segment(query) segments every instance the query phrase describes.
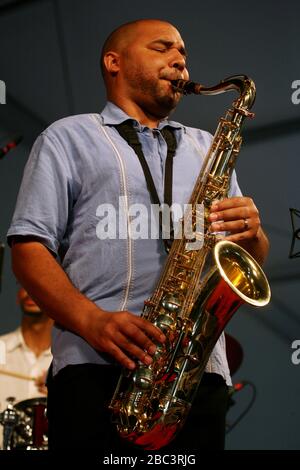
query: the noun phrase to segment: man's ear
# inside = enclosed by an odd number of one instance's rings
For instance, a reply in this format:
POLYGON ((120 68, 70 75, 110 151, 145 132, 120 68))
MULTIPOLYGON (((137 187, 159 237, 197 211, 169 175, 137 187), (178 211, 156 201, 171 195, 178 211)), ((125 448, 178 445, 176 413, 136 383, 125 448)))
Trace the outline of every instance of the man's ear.
POLYGON ((103 61, 104 62, 104 66, 108 73, 112 75, 116 75, 118 73, 120 66, 120 58, 118 53, 112 51, 108 51, 104 56, 103 61))

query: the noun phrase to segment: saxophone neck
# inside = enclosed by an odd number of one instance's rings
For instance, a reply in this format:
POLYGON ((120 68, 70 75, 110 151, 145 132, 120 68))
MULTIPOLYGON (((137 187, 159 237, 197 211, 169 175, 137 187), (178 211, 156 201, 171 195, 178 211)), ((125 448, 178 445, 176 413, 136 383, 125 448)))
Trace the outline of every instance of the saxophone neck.
MULTIPOLYGON (((256 91, 255 85, 253 80, 245 75, 233 75, 221 81, 217 84, 211 87, 207 87, 199 83, 183 80, 174 80, 171 82, 174 90, 186 95, 186 94, 215 95, 227 92, 228 91, 236 91, 239 93, 239 97, 236 101, 238 108, 249 111, 252 107, 255 101, 256 91)), ((253 117, 251 112, 248 117, 253 117)))

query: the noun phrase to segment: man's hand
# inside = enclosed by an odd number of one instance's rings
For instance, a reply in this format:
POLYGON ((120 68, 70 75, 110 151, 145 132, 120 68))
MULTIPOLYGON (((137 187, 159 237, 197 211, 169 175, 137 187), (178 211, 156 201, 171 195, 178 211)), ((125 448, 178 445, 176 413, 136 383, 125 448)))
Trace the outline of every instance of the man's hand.
POLYGON ((216 232, 226 231, 232 234, 227 236, 224 238, 234 242, 238 242, 242 240, 251 239, 256 237, 261 226, 259 212, 252 199, 248 197, 235 197, 231 198, 227 198, 221 201, 214 202, 211 207, 210 219, 212 223, 211 227, 211 231, 216 232))
POLYGON ((266 257, 268 252, 269 244, 268 240, 262 229, 260 219, 259 212, 253 201, 250 197, 234 197, 232 198, 227 198, 223 200, 214 202, 211 207, 210 217, 211 225, 210 230, 213 232, 220 232, 225 231, 230 233, 224 239, 237 243, 243 247, 252 254, 257 261, 262 264, 266 257))
POLYGON ((36 386, 38 391, 44 395, 47 395, 47 391, 46 382, 47 371, 44 371, 40 376, 36 378, 35 382, 34 382, 36 386))
POLYGON ((162 332, 150 322, 127 311, 111 312, 100 310, 95 310, 90 318, 88 327, 84 335, 86 340, 96 349, 109 354, 118 362, 125 367, 131 369, 135 369, 135 364, 134 360, 138 360, 147 365, 151 364, 152 360, 151 356, 156 352, 156 343, 163 343, 166 339, 162 332))

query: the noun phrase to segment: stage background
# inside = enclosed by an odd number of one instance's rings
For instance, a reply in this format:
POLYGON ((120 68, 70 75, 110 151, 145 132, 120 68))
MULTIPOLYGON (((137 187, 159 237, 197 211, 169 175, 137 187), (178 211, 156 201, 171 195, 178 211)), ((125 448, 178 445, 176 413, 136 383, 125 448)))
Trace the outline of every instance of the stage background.
MULTIPOLYGON (((33 142, 39 133, 52 122, 67 115, 101 111, 105 101, 104 89, 99 72, 99 58, 102 43, 108 34, 121 23, 139 18, 158 18, 170 21, 181 31, 189 53, 188 63, 192 79, 211 86, 230 74, 241 73, 248 74, 255 80, 257 87, 256 118, 246 122, 243 146, 237 167, 239 183, 245 195, 251 195, 260 209, 263 225, 270 238, 271 246, 270 255, 265 267, 272 289, 272 303, 262 311, 244 307, 239 310, 227 330, 242 345, 244 356, 241 366, 233 377, 234 383, 244 380, 254 384, 257 391, 255 403, 241 421, 227 434, 226 449, 299 449, 300 395, 299 365, 294 365, 291 360, 293 340, 300 339, 300 258, 289 259, 292 231, 289 207, 300 209, 299 188, 299 156, 300 106, 292 103, 292 81, 300 80, 299 59, 300 42, 299 35, 300 3, 296 0, 277 3, 271 0, 244 2, 236 0, 209 2, 194 0, 151 1, 148 5, 140 1, 54 0, 27 1, 0 1, 0 79, 5 81, 7 89, 7 105, 0 105, 0 140, 18 133, 24 136, 23 142, 0 162, 0 240, 4 242, 12 214, 24 166, 33 142)), ((214 131, 218 120, 233 99, 232 93, 216 97, 188 97, 182 101, 173 118, 188 125, 214 131)), ((20 313, 15 301, 17 286, 10 267, 10 252, 6 246, 0 307, 0 333, 5 333, 19 325, 20 313)), ((233 396, 234 402, 228 413, 228 425, 232 424, 247 407, 252 397, 252 387, 248 386, 233 396)), ((300 241, 296 240, 295 251, 300 251, 300 241)), ((300 229, 300 219, 296 223, 300 229)))

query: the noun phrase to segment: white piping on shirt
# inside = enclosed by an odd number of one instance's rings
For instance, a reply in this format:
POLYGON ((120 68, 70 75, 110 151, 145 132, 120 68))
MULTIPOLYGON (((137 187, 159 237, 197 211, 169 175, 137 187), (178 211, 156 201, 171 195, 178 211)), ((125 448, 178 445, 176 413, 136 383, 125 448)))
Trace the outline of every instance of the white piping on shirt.
POLYGON ((126 178, 126 172, 123 160, 120 153, 111 138, 108 134, 104 127, 97 118, 97 115, 90 115, 96 122, 100 127, 101 130, 110 144, 118 161, 121 173, 121 183, 124 195, 124 200, 125 210, 127 218, 127 235, 128 263, 127 280, 124 294, 124 298, 121 304, 120 309, 121 311, 125 310, 128 300, 133 273, 132 247, 132 239, 130 231, 129 206, 128 208, 128 190, 126 178))

